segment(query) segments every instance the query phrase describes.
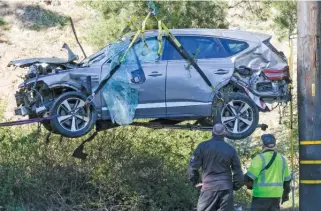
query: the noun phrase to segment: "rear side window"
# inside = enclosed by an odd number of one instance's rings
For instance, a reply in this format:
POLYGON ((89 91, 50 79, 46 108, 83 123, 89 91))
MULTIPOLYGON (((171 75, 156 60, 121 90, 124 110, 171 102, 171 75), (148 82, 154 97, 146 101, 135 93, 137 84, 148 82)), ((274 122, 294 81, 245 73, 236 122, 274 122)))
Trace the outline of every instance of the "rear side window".
MULTIPOLYGON (((176 37, 189 54, 193 56, 193 55, 197 54, 197 59, 222 58, 230 56, 229 55, 229 54, 223 46, 219 41, 219 40, 212 37, 190 36, 178 36, 176 37)), ((183 59, 181 55, 179 53, 171 43, 172 42, 168 41, 165 48, 163 58, 165 60, 179 60, 183 59)))
POLYGON ((230 56, 234 55, 248 48, 249 47, 248 43, 247 43, 243 41, 234 40, 230 39, 221 38, 219 39, 224 46, 227 50, 228 51, 230 56))

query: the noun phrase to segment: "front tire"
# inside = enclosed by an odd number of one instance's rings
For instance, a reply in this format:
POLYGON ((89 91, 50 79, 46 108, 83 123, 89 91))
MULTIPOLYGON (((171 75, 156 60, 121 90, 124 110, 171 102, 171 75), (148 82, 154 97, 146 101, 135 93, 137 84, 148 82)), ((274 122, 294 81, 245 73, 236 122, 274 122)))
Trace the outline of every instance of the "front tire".
POLYGON ((57 98, 54 103, 50 111, 50 116, 59 115, 58 117, 51 120, 51 125, 54 131, 59 134, 66 137, 73 138, 80 137, 85 135, 92 130, 96 122, 97 116, 96 110, 95 110, 94 106, 84 104, 86 100, 86 95, 79 92, 72 91, 64 93, 57 98))
POLYGON ((227 130, 227 134, 226 137, 230 139, 243 139, 249 136, 254 132, 257 127, 259 119, 259 111, 256 104, 246 95, 242 93, 236 92, 238 93, 231 93, 225 97, 223 103, 217 103, 216 111, 214 115, 214 124, 219 123, 224 124, 227 130))

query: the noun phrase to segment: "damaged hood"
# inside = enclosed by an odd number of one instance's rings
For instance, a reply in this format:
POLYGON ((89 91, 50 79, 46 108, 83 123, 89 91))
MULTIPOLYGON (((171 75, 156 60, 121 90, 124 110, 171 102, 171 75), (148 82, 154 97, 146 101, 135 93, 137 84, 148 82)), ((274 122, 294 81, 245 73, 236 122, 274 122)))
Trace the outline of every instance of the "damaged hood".
POLYGON ((69 46, 65 43, 64 44, 62 47, 62 48, 67 50, 68 54, 68 59, 60 58, 31 58, 18 60, 10 61, 8 65, 6 66, 10 67, 11 66, 26 67, 30 66, 35 63, 39 63, 58 64, 66 64, 74 61, 78 59, 78 56, 73 53, 69 46))
POLYGON ((65 64, 70 62, 72 62, 67 59, 59 58, 28 58, 30 59, 25 59, 10 61, 10 64, 9 62, 8 67, 13 66, 23 67, 27 67, 35 63, 41 63, 58 64, 65 64))

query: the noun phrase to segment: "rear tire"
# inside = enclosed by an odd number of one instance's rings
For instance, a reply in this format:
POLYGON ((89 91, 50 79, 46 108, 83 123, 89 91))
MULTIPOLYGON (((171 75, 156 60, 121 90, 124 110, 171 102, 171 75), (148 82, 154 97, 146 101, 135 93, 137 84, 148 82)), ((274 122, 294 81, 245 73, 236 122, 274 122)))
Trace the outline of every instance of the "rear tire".
POLYGON ((58 134, 60 134, 65 137, 73 138, 80 137, 85 135, 92 130, 96 122, 97 114, 94 106, 89 105, 85 105, 86 95, 80 92, 73 91, 64 93, 57 98, 54 103, 50 111, 50 116, 60 115, 58 117, 51 120, 51 126, 54 131, 58 134))
POLYGON ((259 119, 259 111, 256 104, 246 95, 238 92, 234 92, 224 97, 224 102, 220 102, 216 103, 215 113, 213 113, 214 119, 214 124, 219 123, 224 124, 227 130, 227 134, 226 137, 230 139, 243 139, 249 136, 254 132, 257 127, 259 119))

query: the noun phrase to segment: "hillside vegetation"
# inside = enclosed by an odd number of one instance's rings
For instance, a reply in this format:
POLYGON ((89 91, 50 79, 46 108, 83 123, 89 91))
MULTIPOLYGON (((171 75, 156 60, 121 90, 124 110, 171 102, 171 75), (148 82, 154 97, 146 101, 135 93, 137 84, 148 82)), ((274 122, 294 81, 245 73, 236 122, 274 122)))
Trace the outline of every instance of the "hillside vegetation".
MULTIPOLYGON (((191 211, 196 207, 198 192, 188 183, 186 171, 191 153, 200 142, 210 138, 211 134, 207 132, 164 130, 156 130, 134 127, 122 127, 99 133, 96 139, 86 145, 85 150, 89 155, 86 161, 79 160, 71 156, 74 150, 83 139, 68 139, 53 135, 48 142, 45 138, 46 132, 42 127, 40 131, 36 124, 0 129, 0 210, 20 211, 31 210, 70 210, 147 211, 191 211)), ((19 77, 23 72, 8 70, 5 65, 11 60, 29 57, 48 57, 55 56, 66 57, 65 52, 59 50, 65 41, 82 58, 82 54, 73 37, 68 18, 73 17, 78 35, 88 55, 103 46, 108 42, 118 38, 130 19, 136 17, 137 21, 129 27, 136 30, 145 14, 145 2, 107 2, 101 1, 81 2, 71 2, 55 0, 49 1, 36 1, 20 2, 0 1, 0 93, 2 97, 0 102, 0 122, 13 119, 14 91, 21 80, 19 77)), ((156 3, 159 7, 159 16, 172 28, 192 27, 225 28, 237 26, 246 29, 260 31, 275 32, 276 43, 286 52, 288 35, 295 31, 295 2, 247 2, 243 1, 223 2, 171 2, 161 1, 156 3)), ((274 132, 278 139, 278 151, 286 156, 290 162, 289 126, 287 106, 281 121, 278 125, 278 110, 261 117, 261 121, 269 124, 268 132, 274 132)), ((258 130, 250 137, 244 140, 228 141, 237 148, 245 172, 250 159, 260 151, 259 137, 263 132, 258 130)), ((235 207, 245 211, 252 197, 245 187, 235 194, 235 207)), ((148 29, 156 28, 154 21, 147 24, 148 29)), ((294 140, 297 140, 297 129, 294 129, 294 140)), ((297 119, 295 115, 295 128, 297 128, 297 119)), ((282 207, 289 207, 289 201, 282 207)), ((297 161, 294 169, 298 170, 297 161)))

